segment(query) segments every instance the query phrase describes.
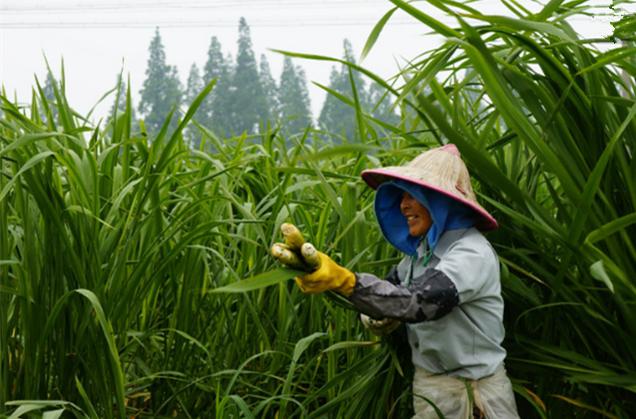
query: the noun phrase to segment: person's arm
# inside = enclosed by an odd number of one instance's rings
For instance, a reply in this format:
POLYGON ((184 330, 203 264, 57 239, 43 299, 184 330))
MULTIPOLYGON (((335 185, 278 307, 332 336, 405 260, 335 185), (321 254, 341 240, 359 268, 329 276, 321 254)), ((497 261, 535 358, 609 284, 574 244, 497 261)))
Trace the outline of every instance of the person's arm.
POLYGON ((468 302, 481 297, 481 290, 485 283, 498 277, 498 263, 495 253, 487 243, 461 240, 453 244, 435 267, 427 270, 423 275, 413 278, 408 287, 380 279, 371 274, 357 272, 355 286, 349 298, 358 310, 374 318, 393 318, 408 322, 418 322, 438 319, 449 313, 459 304, 468 302))
MULTIPOLYGON (((481 289, 488 279, 498 279, 498 267, 496 255, 485 240, 466 240, 462 239, 452 244, 435 268, 428 269, 420 276, 413 279, 408 287, 400 285, 396 279, 382 280, 372 274, 360 273, 356 274, 339 265, 326 255, 318 251, 309 243, 301 244, 300 253, 304 261, 310 261, 315 270, 294 278, 303 293, 315 294, 330 290, 335 291, 349 298, 359 311, 376 319, 389 318, 409 322, 418 322, 438 319, 451 312, 454 307, 460 304, 480 297, 481 289)), ((284 263, 290 263, 283 255, 274 244, 272 254, 284 263)), ((291 250, 290 244, 286 244, 287 250, 291 250)))
POLYGON ((407 322, 418 322, 437 319, 449 313, 459 302, 458 292, 452 281, 442 272, 434 269, 430 269, 420 277, 414 278, 411 285, 407 287, 394 283, 390 275, 385 281, 369 273, 357 273, 355 287, 349 299, 359 311, 373 318, 391 318, 407 322))
MULTIPOLYGON (((359 315, 360 320, 365 328, 375 335, 380 336, 384 336, 388 335, 398 328, 402 322, 400 320, 391 318, 373 318, 361 312, 359 315)), ((398 274, 398 265, 393 265, 388 274, 384 279, 395 285, 400 285, 400 280, 398 274)))

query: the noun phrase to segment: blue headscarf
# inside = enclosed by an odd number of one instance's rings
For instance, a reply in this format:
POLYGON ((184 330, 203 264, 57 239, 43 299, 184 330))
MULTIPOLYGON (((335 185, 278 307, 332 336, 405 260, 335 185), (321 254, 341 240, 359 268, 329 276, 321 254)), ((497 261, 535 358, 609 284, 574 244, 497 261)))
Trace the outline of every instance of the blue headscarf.
POLYGON ((377 190, 375 200, 375 212, 382 231, 386 239, 396 248, 409 255, 415 255, 422 238, 410 236, 407 220, 401 213, 400 204, 404 191, 406 191, 429 211, 432 219, 432 225, 425 237, 430 251, 434 250, 442 234, 448 230, 473 227, 476 222, 475 214, 472 209, 445 195, 410 182, 397 179, 381 184, 377 190))

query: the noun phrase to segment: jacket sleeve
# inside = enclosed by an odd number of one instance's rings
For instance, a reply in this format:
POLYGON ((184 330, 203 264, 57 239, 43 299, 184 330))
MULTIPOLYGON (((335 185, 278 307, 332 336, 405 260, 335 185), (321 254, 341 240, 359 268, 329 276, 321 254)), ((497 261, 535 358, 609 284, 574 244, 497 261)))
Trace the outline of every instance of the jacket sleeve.
POLYGON ((356 273, 356 284, 350 300, 359 311, 374 318, 392 318, 407 322, 420 322, 428 320, 435 320, 449 313, 453 308, 459 304, 459 295, 456 287, 449 277, 441 271, 434 269, 428 269, 422 276, 414 278, 410 285, 406 287, 392 281, 391 274, 395 275, 394 270, 385 281, 371 274, 363 273, 356 273))
POLYGON ((464 304, 482 298, 485 288, 495 286, 498 294, 500 289, 499 280, 500 276, 499 269, 499 262, 495 252, 486 240, 471 244, 461 240, 453 244, 437 266, 436 269, 444 273, 452 282, 458 290, 460 303, 464 304))

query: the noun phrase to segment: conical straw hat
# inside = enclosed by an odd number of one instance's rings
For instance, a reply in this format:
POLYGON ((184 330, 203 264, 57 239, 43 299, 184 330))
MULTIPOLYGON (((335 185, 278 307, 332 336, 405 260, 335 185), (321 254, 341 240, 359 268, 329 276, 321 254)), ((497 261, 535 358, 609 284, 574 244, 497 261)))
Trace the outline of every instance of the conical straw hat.
POLYGON ((363 171, 361 175, 364 180, 371 188, 376 189, 381 183, 395 179, 401 179, 443 194, 473 209, 478 216, 476 227, 482 230, 492 230, 498 227, 497 221, 478 203, 470 182, 470 178, 468 170, 460 155, 459 151, 454 144, 448 144, 444 146, 431 149, 421 154, 404 166, 391 166, 383 168, 367 170, 363 171))

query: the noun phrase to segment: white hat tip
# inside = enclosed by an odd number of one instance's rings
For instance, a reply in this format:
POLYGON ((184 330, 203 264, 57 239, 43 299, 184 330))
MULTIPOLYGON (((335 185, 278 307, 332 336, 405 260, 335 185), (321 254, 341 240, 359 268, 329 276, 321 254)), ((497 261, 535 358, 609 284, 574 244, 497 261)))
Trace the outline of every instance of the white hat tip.
POLYGON ((460 153, 456 146, 453 144, 447 144, 439 148, 442 150, 454 155, 460 157, 460 153))

